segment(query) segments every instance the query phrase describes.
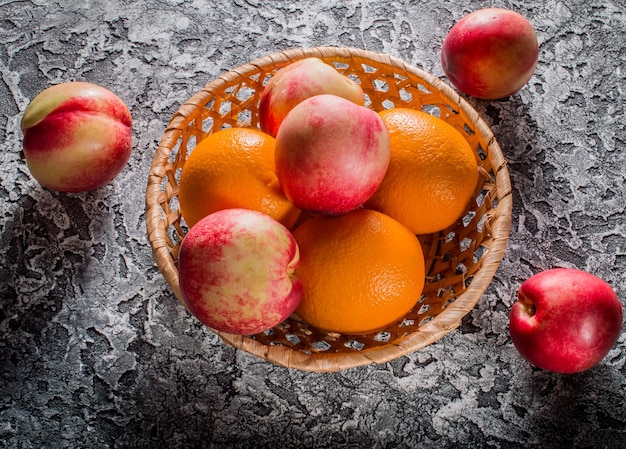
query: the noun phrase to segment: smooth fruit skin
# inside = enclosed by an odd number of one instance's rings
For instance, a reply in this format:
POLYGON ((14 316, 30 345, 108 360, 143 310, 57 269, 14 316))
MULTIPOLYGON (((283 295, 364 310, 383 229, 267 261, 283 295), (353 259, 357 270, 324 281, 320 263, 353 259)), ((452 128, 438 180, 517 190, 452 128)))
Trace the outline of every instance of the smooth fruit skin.
POLYGON ((486 8, 469 13, 453 26, 444 40, 441 53, 441 61, 444 72, 453 85, 467 95, 489 100, 505 98, 520 90, 530 79, 534 73, 538 60, 538 44, 536 34, 530 22, 523 16, 511 10, 499 8, 486 8))
POLYGON ((74 192, 93 190, 110 182, 121 172, 130 158, 132 146, 132 120, 130 112, 122 100, 106 88, 86 82, 69 82, 47 88, 33 99, 25 111, 20 124, 24 135, 23 146, 25 160, 33 177, 44 186, 57 191, 74 192))
POLYGON ((555 268, 538 273, 523 282, 518 291, 518 301, 514 304, 510 313, 510 332, 512 340, 519 353, 532 364, 543 369, 561 373, 576 373, 584 371, 598 364, 615 344, 622 330, 623 311, 622 305, 613 289, 603 280, 587 272, 566 268, 555 268))
POLYGON ((306 58, 292 63, 280 70, 269 80, 262 93, 259 105, 259 119, 261 130, 275 137, 282 122, 289 111, 306 98, 322 94, 333 94, 344 98, 362 106, 364 105, 364 94, 360 85, 346 76, 342 75, 333 67, 317 58, 306 58))
POLYGON ((264 213, 245 209, 226 209, 208 215, 191 228, 181 243, 179 258, 179 283, 184 302, 190 312, 204 324, 215 330, 234 334, 251 335, 270 329, 289 317, 299 304, 302 296, 302 284, 293 274, 299 263, 299 251, 293 235, 282 225, 264 213))
POLYGON ((300 209, 331 215, 346 213, 360 206, 372 196, 384 178, 390 159, 390 144, 389 133, 380 116, 374 111, 337 96, 325 94, 309 98, 300 103, 286 116, 276 138, 275 157, 276 173, 285 195, 300 209))

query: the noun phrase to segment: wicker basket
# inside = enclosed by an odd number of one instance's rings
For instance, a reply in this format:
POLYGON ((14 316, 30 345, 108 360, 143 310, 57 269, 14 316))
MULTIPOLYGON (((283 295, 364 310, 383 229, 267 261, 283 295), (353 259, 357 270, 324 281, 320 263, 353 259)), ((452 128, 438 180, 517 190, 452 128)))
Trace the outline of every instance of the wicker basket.
POLYGON ((447 85, 435 77, 388 55, 350 48, 320 47, 289 50, 258 59, 222 75, 192 97, 174 114, 158 146, 149 175, 146 197, 146 217, 148 237, 158 266, 176 296, 180 299, 177 265, 179 247, 187 229, 179 212, 177 198, 180 172, 193 147, 209 133, 224 127, 258 127, 258 105, 263 86, 276 71, 296 60, 314 56, 332 64, 342 73, 360 82, 366 96, 366 106, 376 110, 393 107, 410 107, 437 115, 460 131, 474 150, 479 161, 481 176, 473 199, 468 206, 466 214, 457 224, 442 232, 419 237, 425 251, 427 280, 421 300, 402 320, 377 333, 358 337, 324 332, 291 319, 266 332, 252 336, 240 336, 216 332, 228 344, 282 366, 310 371, 334 371, 372 363, 383 363, 424 347, 458 327, 462 318, 472 310, 491 281, 504 254, 510 233, 512 205, 510 182, 506 162, 493 134, 474 109, 447 85))

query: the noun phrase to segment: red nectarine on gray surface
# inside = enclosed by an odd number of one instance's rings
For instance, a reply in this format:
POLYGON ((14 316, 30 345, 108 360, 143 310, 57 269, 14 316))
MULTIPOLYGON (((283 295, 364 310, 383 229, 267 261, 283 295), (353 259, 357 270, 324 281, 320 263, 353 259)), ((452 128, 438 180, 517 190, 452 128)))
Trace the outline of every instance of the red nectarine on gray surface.
POLYGON ((518 294, 519 299, 513 306, 510 313, 510 332, 513 343, 522 356, 532 364, 540 368, 561 373, 575 373, 584 371, 596 365, 605 357, 616 342, 621 332, 623 316, 622 305, 615 292, 608 283, 590 273, 574 269, 564 268, 557 268, 541 272, 529 278, 521 284, 518 294))
POLYGON ((534 73, 538 60, 538 42, 534 28, 524 16, 511 10, 500 8, 488 8, 475 11, 465 16, 453 26, 444 40, 441 52, 442 67, 449 81, 465 94, 483 99, 500 99, 510 96, 522 88, 530 79, 534 73))

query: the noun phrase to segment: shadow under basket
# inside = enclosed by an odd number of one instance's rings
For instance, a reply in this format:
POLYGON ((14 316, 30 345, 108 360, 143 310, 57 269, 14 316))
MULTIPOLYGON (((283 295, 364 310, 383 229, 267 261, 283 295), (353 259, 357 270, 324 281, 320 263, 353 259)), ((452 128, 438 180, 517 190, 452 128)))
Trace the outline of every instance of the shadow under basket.
POLYGON ((463 317, 473 309, 491 281, 505 252, 510 233, 512 206, 510 179, 503 154, 491 131, 474 109, 449 86, 437 78, 392 56, 352 48, 332 47, 287 50, 258 59, 221 75, 188 100, 173 116, 157 148, 150 171, 146 195, 146 220, 148 236, 157 265, 176 296, 181 299, 177 266, 179 247, 187 229, 178 207, 178 184, 185 161, 197 143, 210 133, 226 127, 259 127, 258 106, 263 87, 278 70, 299 59, 317 57, 334 66, 338 71, 360 83, 364 91, 367 107, 377 111, 394 107, 412 108, 433 114, 455 127, 473 147, 479 165, 480 175, 477 187, 464 215, 456 224, 441 232, 418 236, 423 246, 426 262, 426 283, 420 300, 404 318, 379 332, 357 336, 325 332, 290 318, 271 330, 251 336, 240 336, 215 331, 225 343, 281 366, 308 371, 329 372, 374 363, 383 363, 415 351, 439 339, 459 326, 463 317))

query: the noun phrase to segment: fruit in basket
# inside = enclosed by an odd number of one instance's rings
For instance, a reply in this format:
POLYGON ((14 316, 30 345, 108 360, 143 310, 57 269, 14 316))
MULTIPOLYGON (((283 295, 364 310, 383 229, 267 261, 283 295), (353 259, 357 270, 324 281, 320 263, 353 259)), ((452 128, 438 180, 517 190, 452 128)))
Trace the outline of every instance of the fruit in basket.
POLYGON ((532 364, 542 369, 563 373, 577 373, 592 368, 604 358, 617 341, 622 329, 622 304, 609 284, 591 273, 569 268, 555 268, 538 273, 522 283, 518 292, 518 300, 513 306, 510 313, 510 332, 513 343, 522 356, 532 364))
POLYGON ((453 26, 444 40, 441 52, 442 67, 449 80, 463 93, 483 99, 500 99, 514 94, 528 82, 534 73, 538 59, 538 45, 536 33, 528 20, 520 14, 511 10, 500 8, 488 8, 475 11, 465 16, 453 26))
POLYGON ((340 96, 362 106, 364 102, 364 96, 361 86, 356 82, 340 73, 332 66, 325 63, 319 58, 310 57, 292 63, 280 70, 269 80, 262 93, 259 105, 259 119, 261 130, 275 137, 284 118, 293 107, 305 99, 320 94, 331 94, 340 96))
POLYGON ((424 255, 419 241, 413 233, 391 217, 375 211, 361 208, 339 216, 317 216, 305 222, 293 231, 300 250, 300 264, 295 272, 303 285, 303 298, 295 313, 300 319, 322 330, 347 334, 364 334, 379 330, 401 319, 419 301, 425 282, 424 255))
POLYGON ((49 87, 36 96, 25 110, 21 123, 24 156, 31 175, 44 186, 53 190, 67 192, 78 192, 96 189, 112 181, 125 167, 130 157, 132 148, 132 120, 130 112, 124 102, 110 90, 94 84, 83 82, 68 82, 49 87))
POLYGON ((455 223, 462 215, 475 190, 478 180, 478 166, 473 150, 458 130, 441 119, 424 112, 406 108, 392 108, 379 112, 390 134, 391 155, 388 170, 380 186, 373 196, 365 203, 366 207, 386 213, 400 222, 417 234, 425 234, 440 231, 455 223))
POLYGON ((181 243, 179 258, 179 284, 183 300, 190 312, 204 324, 217 331, 246 335, 262 332, 275 326, 290 316, 300 302, 302 294, 302 285, 293 273, 299 262, 299 251, 293 236, 288 229, 267 215, 259 212, 245 209, 226 209, 214 213, 204 218, 191 228, 181 243))
POLYGON ((326 214, 342 214, 357 208, 370 198, 380 184, 387 170, 390 155, 389 134, 380 116, 372 110, 335 95, 323 94, 303 100, 286 116, 276 138, 275 155, 276 173, 284 193, 298 208, 326 214))
POLYGON ((259 130, 250 128, 224 128, 213 133, 205 138, 194 148, 182 169, 179 186, 179 201, 181 214, 190 227, 206 216, 219 210, 233 208, 241 208, 255 210, 265 213, 290 229, 296 221, 301 212, 284 196, 275 173, 274 156, 275 139, 259 130))

